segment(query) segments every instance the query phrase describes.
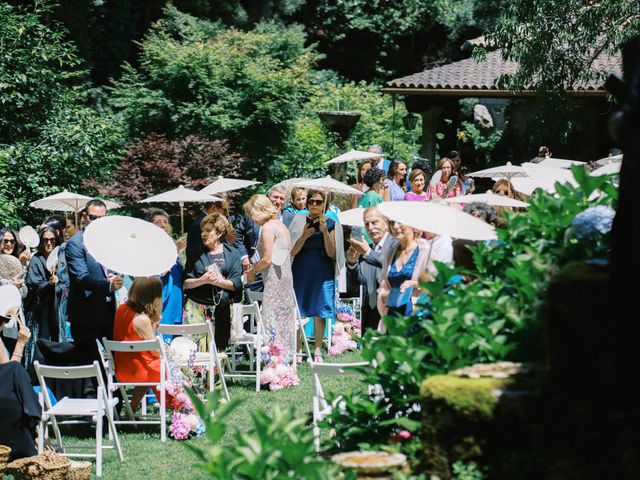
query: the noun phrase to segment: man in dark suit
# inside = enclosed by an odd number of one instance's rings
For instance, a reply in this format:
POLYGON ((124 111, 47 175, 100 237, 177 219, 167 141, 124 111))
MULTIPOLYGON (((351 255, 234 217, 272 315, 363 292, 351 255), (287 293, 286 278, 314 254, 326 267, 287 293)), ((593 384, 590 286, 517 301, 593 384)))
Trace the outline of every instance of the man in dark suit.
MULTIPOLYGON (((84 360, 89 362, 99 358, 95 340, 103 337, 112 338, 115 312, 115 299, 114 292, 121 288, 123 284, 123 277, 107 272, 87 251, 84 244, 84 229, 75 234, 67 243, 65 253, 70 282, 68 302, 68 315, 71 326, 71 333, 75 343, 84 360)), ((83 217, 85 227, 94 221, 105 216, 107 212, 106 205, 101 200, 95 199, 87 203, 83 217)))
POLYGON ((366 329, 377 329, 380 317, 376 304, 377 300, 378 279, 384 257, 397 245, 397 240, 390 235, 387 220, 375 205, 364 210, 364 223, 366 232, 372 240, 371 245, 363 238, 357 239, 352 236, 350 240, 351 245, 347 252, 347 275, 348 281, 354 284, 364 285, 364 295, 362 307, 362 324, 363 334, 366 329))

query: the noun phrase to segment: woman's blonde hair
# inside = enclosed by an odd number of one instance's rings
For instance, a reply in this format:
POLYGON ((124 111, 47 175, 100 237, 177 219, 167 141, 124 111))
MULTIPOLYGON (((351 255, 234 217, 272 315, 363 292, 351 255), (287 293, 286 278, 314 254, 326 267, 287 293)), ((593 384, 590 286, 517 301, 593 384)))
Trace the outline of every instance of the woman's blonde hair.
POLYGON ((224 237, 230 231, 231 227, 230 223, 225 216, 219 213, 215 213, 205 216, 202 220, 200 226, 201 232, 205 226, 210 224, 216 232, 220 237, 224 237))
POLYGON ((160 321, 162 314, 162 281, 157 277, 137 277, 133 282, 128 292, 127 304, 131 309, 140 314, 144 313, 148 316, 152 323, 156 323, 160 321))
POLYGON ((276 208, 266 195, 254 195, 249 202, 254 201, 250 213, 250 215, 255 222, 262 223, 277 218, 279 214, 279 210, 276 208))

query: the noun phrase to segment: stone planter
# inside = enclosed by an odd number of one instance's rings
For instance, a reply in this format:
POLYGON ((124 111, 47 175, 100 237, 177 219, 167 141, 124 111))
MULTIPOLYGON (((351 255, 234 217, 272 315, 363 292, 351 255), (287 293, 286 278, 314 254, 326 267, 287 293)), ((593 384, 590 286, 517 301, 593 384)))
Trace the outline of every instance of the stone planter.
POLYGON ((405 455, 397 453, 392 453, 380 451, 356 451, 338 454, 331 457, 331 461, 339 466, 344 470, 350 470, 355 471, 359 479, 374 479, 378 480, 387 479, 392 479, 394 473, 406 467, 407 463, 405 455))

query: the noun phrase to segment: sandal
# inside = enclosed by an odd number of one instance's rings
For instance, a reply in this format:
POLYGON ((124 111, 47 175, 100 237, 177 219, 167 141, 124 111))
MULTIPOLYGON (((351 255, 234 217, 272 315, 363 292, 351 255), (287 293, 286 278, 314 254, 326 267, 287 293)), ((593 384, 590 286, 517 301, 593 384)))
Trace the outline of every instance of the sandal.
POLYGON ((297 354, 296 355, 296 364, 301 364, 303 363, 303 359, 305 355, 306 354, 299 353, 297 354))
POLYGON ((322 353, 315 353, 314 356, 314 363, 324 363, 323 357, 322 353))

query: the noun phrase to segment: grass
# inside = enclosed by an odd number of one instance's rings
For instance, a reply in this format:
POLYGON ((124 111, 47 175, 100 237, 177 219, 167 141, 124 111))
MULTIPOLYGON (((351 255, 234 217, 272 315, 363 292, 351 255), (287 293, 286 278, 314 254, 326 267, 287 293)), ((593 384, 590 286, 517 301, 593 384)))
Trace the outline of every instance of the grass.
MULTIPOLYGON (((175 480, 200 480, 208 478, 194 466, 195 456, 185 447, 184 443, 169 438, 165 444, 159 441, 159 428, 145 428, 144 432, 139 432, 130 427, 122 427, 119 432, 125 458, 125 462, 120 462, 114 450, 106 451, 103 460, 103 480, 135 479, 156 480, 168 479, 175 480)), ((255 392, 254 382, 249 379, 235 382, 229 382, 230 397, 243 401, 231 414, 227 423, 229 427, 223 443, 233 442, 232 433, 238 430, 244 432, 252 430, 251 412, 260 409, 268 412, 274 405, 293 406, 299 415, 310 417, 312 408, 312 378, 307 364, 302 364, 298 370, 300 385, 274 392, 268 391, 255 392)), ((344 393, 364 388, 364 384, 356 377, 326 377, 321 381, 325 392, 334 391, 344 393)), ((90 446, 94 445, 93 433, 88 431, 86 436, 76 437, 70 432, 63 433, 63 440, 90 446)), ((361 361, 360 352, 356 351, 333 357, 325 357, 325 361, 345 363, 361 361)), ((195 446, 206 446, 205 437, 196 437, 186 441, 195 446)))

